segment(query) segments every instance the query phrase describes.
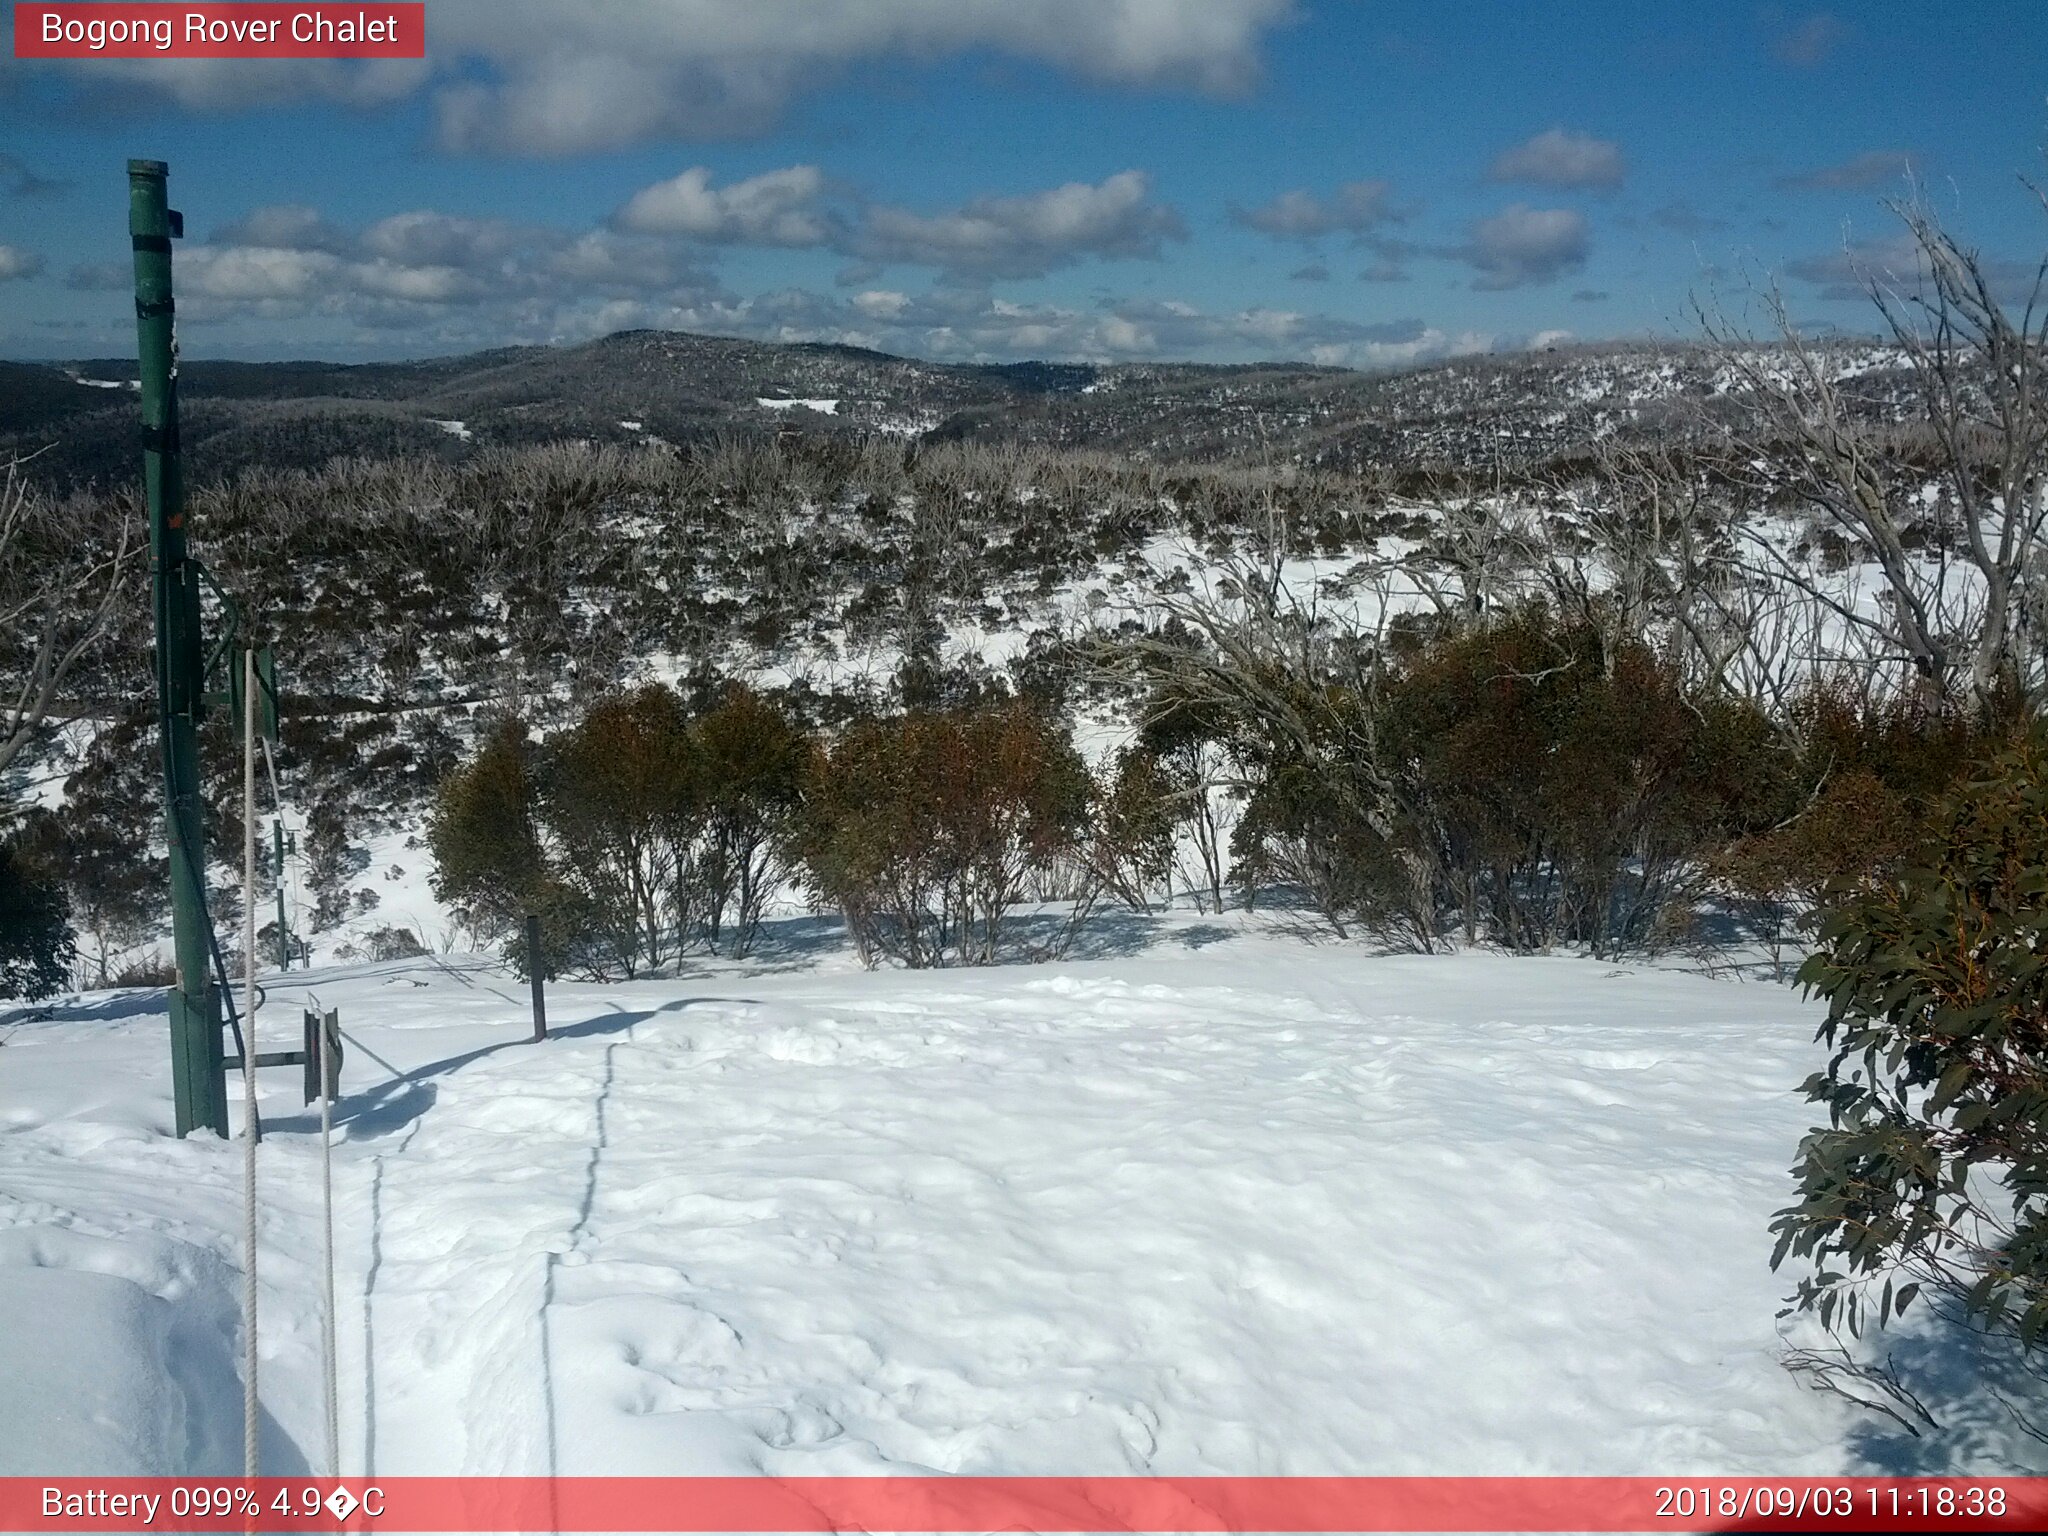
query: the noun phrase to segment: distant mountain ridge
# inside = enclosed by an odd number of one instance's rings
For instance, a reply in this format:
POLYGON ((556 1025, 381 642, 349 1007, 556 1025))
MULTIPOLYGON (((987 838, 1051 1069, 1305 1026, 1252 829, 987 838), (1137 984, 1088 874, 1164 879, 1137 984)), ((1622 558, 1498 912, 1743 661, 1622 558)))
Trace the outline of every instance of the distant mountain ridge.
MULTIPOLYGON (((516 347, 446 358, 390 363, 186 361, 180 377, 189 474, 205 480, 255 465, 312 466, 338 455, 467 454, 492 446, 578 438, 617 443, 682 442, 722 433, 811 432, 1022 441, 1175 461, 1295 461, 1341 470, 1376 464, 1404 468, 1542 460, 1612 433, 1658 433, 1679 422, 1689 404, 1727 390, 1714 354, 1683 343, 1619 343, 1467 357, 1387 374, 1299 364, 1073 363, 958 364, 929 362, 827 343, 783 344, 643 329, 566 347, 516 347)), ((66 364, 0 363, 0 454, 38 451, 37 472, 61 481, 118 481, 134 474, 136 430, 133 359, 88 359, 66 364)), ((1871 345, 1857 367, 1879 397, 1895 392, 1885 356, 1871 345)))

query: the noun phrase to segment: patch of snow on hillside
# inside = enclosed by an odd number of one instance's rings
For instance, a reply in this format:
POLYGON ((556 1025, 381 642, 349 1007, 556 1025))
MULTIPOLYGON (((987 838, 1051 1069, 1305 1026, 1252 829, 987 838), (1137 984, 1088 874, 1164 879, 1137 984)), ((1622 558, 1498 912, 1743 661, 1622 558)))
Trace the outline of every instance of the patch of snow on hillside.
POLYGON ((827 415, 837 415, 839 403, 838 399, 806 399, 757 397, 757 405, 773 410, 787 410, 797 408, 805 408, 827 415))
POLYGON ((876 417, 865 424, 872 430, 888 436, 919 437, 936 427, 942 418, 936 411, 909 415, 876 417))
POLYGON ((428 418, 432 423, 451 435, 463 441, 471 441, 472 434, 463 421, 428 418))

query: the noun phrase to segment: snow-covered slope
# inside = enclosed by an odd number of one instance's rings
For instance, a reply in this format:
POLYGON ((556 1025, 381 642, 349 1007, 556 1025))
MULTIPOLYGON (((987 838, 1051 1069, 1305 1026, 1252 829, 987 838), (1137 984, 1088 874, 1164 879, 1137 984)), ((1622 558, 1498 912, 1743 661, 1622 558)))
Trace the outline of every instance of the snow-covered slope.
MULTIPOLYGON (((1382 956, 1308 942, 1278 917, 1115 919, 1094 936, 1095 959, 971 972, 861 972, 820 920, 780 923, 759 960, 671 980, 552 990, 552 1040, 529 1045, 524 988, 483 960, 427 959, 277 978, 263 1021, 275 1033, 309 995, 340 1010, 350 1043, 337 1160, 343 1467, 350 1472, 1621 1473, 1827 1473, 1908 1465, 1898 1444, 1785 1373, 1765 1227, 1808 1112, 1793 1088, 1814 1062, 1811 1009, 1785 989, 1571 959, 1382 956)), ((13 1030, 0 1054, 0 1313, 44 1346, 0 1363, 0 1471, 229 1471, 238 1463, 239 1146, 171 1136, 163 1014, 149 995, 99 994, 13 1030), (53 1365, 48 1339, 89 1354, 91 1370, 53 1365)), ((261 1147, 263 1396, 272 1469, 319 1468, 317 1144, 291 1069, 264 1074, 271 1133, 261 1147)), ((2010 1472, 2022 1453, 1968 1420, 1937 1447, 1944 1466, 2010 1472)))

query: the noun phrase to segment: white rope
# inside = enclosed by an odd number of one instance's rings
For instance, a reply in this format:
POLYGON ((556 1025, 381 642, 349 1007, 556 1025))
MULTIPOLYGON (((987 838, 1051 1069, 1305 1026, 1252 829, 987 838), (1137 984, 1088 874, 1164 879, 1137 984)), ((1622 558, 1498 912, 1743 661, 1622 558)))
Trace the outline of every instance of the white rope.
POLYGON ((244 941, 245 996, 242 1071, 244 1087, 244 1450, 245 1476, 253 1479, 259 1475, 258 1422, 258 1302, 256 1198, 256 1144, 257 1106, 255 1068, 256 1049, 255 912, 255 691, 254 650, 244 651, 244 784, 245 798, 244 941))
MULTIPOLYGON (((325 1012, 316 994, 308 997, 315 1021, 320 1103, 324 1307, 322 1321, 323 1383, 326 1464, 330 1476, 340 1477, 338 1386, 338 1312, 336 1296, 332 1184, 331 1101, 328 1090, 333 1078, 332 1045, 325 1012)), ((282 818, 282 796, 273 752, 268 736, 259 736, 274 812, 282 818)), ((276 873, 282 885, 286 872, 282 866, 276 873)))
POLYGON ((331 1044, 326 1017, 314 1000, 318 1047, 321 1120, 325 1306, 323 1320, 324 1385, 327 1461, 330 1476, 340 1477, 338 1413, 337 1326, 331 1162, 331 1102, 327 1091, 332 1080, 331 1044))
POLYGON ((281 799, 277 774, 271 745, 267 736, 260 739, 274 809, 281 812, 281 799))

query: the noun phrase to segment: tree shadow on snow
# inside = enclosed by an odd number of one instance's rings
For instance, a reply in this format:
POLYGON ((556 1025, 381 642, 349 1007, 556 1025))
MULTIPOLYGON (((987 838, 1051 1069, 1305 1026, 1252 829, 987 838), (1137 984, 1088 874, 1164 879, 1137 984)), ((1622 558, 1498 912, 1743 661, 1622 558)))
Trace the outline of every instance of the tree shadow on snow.
POLYGON ((748 960, 767 963, 758 968, 773 970, 803 968, 827 954, 846 951, 851 947, 844 920, 836 915, 802 915, 765 919, 758 930, 748 960))
POLYGON ((0 1014, 0 1030, 35 1024, 59 1025, 76 1022, 104 1022, 168 1012, 167 991, 162 988, 139 988, 102 993, 90 999, 76 996, 26 1006, 0 1014))
POLYGON ((1070 918, 1060 913, 1018 915, 1005 920, 1001 959, 1012 961, 1046 958, 1083 961, 1134 957, 1168 944, 1194 950, 1235 937, 1234 930, 1213 922, 1181 926, 1166 921, 1165 914, 1115 908, 1090 915, 1068 939, 1063 950, 1053 953, 1068 930, 1070 918))
MULTIPOLYGON (((1176 923, 1167 912, 1138 912, 1121 906, 1094 912, 1069 937, 1070 917, 1064 912, 1011 912, 1004 920, 996 964, 1028 964, 1046 960, 1095 960, 1133 957, 1166 946, 1195 950, 1232 939, 1238 930, 1219 923, 1176 923)), ((843 919, 835 914, 771 919, 764 923, 746 965, 750 973, 771 974, 812 969, 825 955, 852 953, 852 944, 843 919)))
POLYGON ((1863 1470, 1877 1475, 1905 1477, 1959 1475, 1959 1468, 2048 1474, 2048 1446, 2018 1423, 2015 1407, 2037 1426, 2048 1426, 2048 1383, 2020 1362, 2009 1346, 1995 1345, 1976 1327, 1929 1316, 1910 1332, 1901 1331, 1884 1340, 1886 1363, 1901 1385, 1927 1406, 1938 1427, 1920 1424, 1918 1436, 1888 1416, 1874 1413, 1851 1434, 1850 1445, 1863 1470))

